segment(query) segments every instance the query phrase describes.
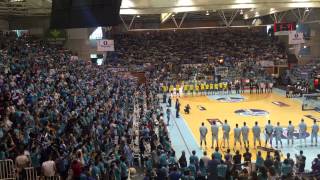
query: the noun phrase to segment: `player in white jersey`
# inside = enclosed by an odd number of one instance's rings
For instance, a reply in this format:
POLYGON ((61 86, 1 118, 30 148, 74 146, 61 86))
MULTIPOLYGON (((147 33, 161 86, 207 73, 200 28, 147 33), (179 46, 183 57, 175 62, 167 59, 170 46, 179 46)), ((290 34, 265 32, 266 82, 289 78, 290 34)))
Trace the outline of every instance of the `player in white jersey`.
POLYGON ((282 127, 281 127, 279 122, 277 122, 277 126, 275 128, 275 134, 276 138, 275 136, 276 140, 276 148, 278 148, 278 143, 279 141, 281 145, 281 149, 283 146, 282 141, 282 137, 283 131, 282 127))
POLYGON ((244 122, 244 124, 242 128, 241 127, 241 131, 243 139, 244 147, 248 147, 249 149, 249 139, 248 141, 249 130, 248 125, 247 127, 246 122, 244 122))
POLYGON ((311 147, 313 145, 313 141, 315 138, 315 146, 317 146, 317 138, 318 140, 317 136, 318 138, 319 126, 317 125, 317 121, 315 120, 314 119, 314 124, 312 125, 311 138, 311 147))
POLYGON ((255 122, 255 126, 252 127, 252 130, 254 138, 254 147, 256 147, 256 141, 260 142, 259 143, 259 146, 261 146, 261 138, 260 140, 261 129, 258 124, 258 122, 255 122))
POLYGON ((299 134, 300 144, 302 147, 302 139, 304 139, 305 146, 307 147, 306 141, 307 131, 306 133, 307 129, 307 126, 305 122, 304 123, 304 119, 301 119, 301 122, 299 124, 299 134))
POLYGON ((273 125, 272 127, 271 122, 272 121, 268 120, 268 123, 265 127, 265 139, 266 137, 265 142, 265 147, 266 147, 269 140, 271 146, 272 148, 272 141, 273 129, 273 125))
POLYGON ((230 130, 231 130, 230 126, 227 122, 227 121, 226 119, 222 127, 223 133, 223 143, 225 148, 225 141, 227 141, 228 149, 229 147, 229 138, 230 130))
POLYGON ((215 140, 216 142, 216 147, 220 146, 218 144, 218 137, 219 127, 214 120, 212 126, 211 124, 212 138, 212 144, 211 148, 213 148, 214 142, 215 140))
POLYGON ((204 126, 204 122, 202 122, 202 126, 199 128, 200 136, 200 147, 202 147, 202 143, 204 140, 205 148, 207 144, 206 141, 206 136, 208 131, 206 127, 204 126))
POLYGON ((240 147, 242 147, 241 138, 240 139, 241 135, 241 130, 238 126, 238 124, 236 124, 236 127, 234 129, 234 149, 236 147, 236 143, 239 142, 240 143, 240 147))
POLYGON ((292 146, 294 143, 294 135, 293 137, 294 131, 294 126, 293 126, 291 121, 289 121, 289 124, 287 128, 287 136, 288 146, 290 143, 290 139, 291 141, 292 146))
POLYGON ((177 96, 177 90, 174 86, 173 91, 173 92, 172 96, 175 97, 177 96))

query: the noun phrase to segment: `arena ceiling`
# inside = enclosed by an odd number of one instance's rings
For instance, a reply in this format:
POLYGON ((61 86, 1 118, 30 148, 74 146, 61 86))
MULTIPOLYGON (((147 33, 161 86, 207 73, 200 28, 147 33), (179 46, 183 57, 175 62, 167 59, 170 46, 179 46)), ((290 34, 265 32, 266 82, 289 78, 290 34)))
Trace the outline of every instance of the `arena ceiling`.
MULTIPOLYGON (((174 12, 178 13, 183 12, 213 11, 224 9, 255 9, 255 12, 258 12, 262 14, 266 13, 270 13, 270 9, 272 9, 271 12, 276 12, 283 11, 289 9, 306 7, 311 8, 320 7, 320 0, 122 0, 122 4, 120 14, 157 14, 174 12)), ((0 0, 0 15, 49 15, 51 10, 51 4, 52 0, 0 0)))
MULTIPOLYGON (((188 19, 198 20, 209 19, 218 19, 226 25, 231 24, 234 19, 249 19, 269 15, 276 21, 279 21, 286 12, 295 11, 295 16, 302 18, 308 15, 304 9, 307 8, 312 9, 320 7, 320 0, 122 0, 121 10, 120 8, 121 19, 128 28, 133 21, 145 21, 164 22, 168 19, 173 20, 178 27, 185 17, 188 16, 188 19)), ((50 16, 52 0, 0 0, 0 16, 50 16)))

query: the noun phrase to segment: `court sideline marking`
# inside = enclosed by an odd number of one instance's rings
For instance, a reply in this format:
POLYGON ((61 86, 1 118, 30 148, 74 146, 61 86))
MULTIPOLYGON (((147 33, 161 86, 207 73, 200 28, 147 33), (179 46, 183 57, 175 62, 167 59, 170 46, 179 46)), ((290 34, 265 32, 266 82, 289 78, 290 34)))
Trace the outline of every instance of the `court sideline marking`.
MULTIPOLYGON (((202 154, 202 150, 199 150, 199 148, 194 136, 190 128, 182 117, 180 113, 180 118, 176 118, 175 115, 176 111, 174 107, 170 107, 171 111, 170 112, 170 116, 171 120, 169 121, 174 121, 174 125, 166 126, 168 127, 170 139, 173 141, 178 142, 178 144, 173 142, 172 143, 173 146, 177 146, 174 148, 176 151, 176 157, 180 157, 182 151, 186 151, 186 156, 188 157, 187 153, 190 155, 188 156, 192 155, 192 151, 191 148, 194 148, 198 155, 202 154), (182 144, 185 148, 179 148, 178 145, 179 145, 181 141, 178 139, 182 139, 182 144), (176 132, 178 136, 179 134, 179 137, 174 135, 176 132), (178 127, 182 125, 182 128, 178 127), (176 121, 179 120, 181 121, 176 121)), ((166 103, 162 103, 162 105, 163 109, 166 109, 166 103)), ((164 110, 164 115, 166 115, 166 111, 164 110)))

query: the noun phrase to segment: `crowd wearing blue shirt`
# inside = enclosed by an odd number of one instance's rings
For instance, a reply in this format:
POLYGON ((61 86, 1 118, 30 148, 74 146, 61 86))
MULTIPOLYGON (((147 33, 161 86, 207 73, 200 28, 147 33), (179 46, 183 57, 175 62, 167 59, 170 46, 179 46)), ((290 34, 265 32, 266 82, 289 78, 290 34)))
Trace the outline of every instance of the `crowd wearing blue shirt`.
POLYGON ((195 151, 192 151, 188 162, 184 151, 178 161, 165 164, 161 163, 160 167, 155 167, 156 171, 154 176, 146 174, 145 180, 153 179, 184 180, 215 180, 213 179, 222 180, 232 180, 236 179, 241 180, 246 180, 250 179, 254 180, 285 179, 307 179, 320 177, 320 154, 312 161, 312 171, 306 173, 304 169, 306 156, 305 158, 302 150, 298 155, 295 155, 295 161, 291 158, 289 152, 285 158, 281 158, 280 152, 276 151, 272 153, 268 151, 266 156, 262 157, 261 151, 258 151, 256 155, 251 154, 248 147, 243 155, 237 150, 234 154, 228 149, 224 153, 219 151, 217 147, 210 157, 208 156, 206 150, 201 157, 197 155, 195 151), (256 156, 255 161, 252 160, 252 156, 256 156))
MULTIPOLYGON (((0 53, 0 101, 0 113, 1 118, 0 125, 0 160, 11 159, 15 161, 20 170, 18 172, 21 177, 25 177, 24 167, 34 167, 40 176, 43 171, 54 171, 53 175, 59 175, 63 179, 69 178, 76 179, 128 179, 130 169, 136 165, 134 155, 138 154, 143 159, 145 152, 150 154, 157 151, 171 152, 171 147, 166 128, 162 120, 158 98, 152 84, 147 89, 145 85, 139 85, 135 79, 109 71, 105 66, 98 66, 89 62, 80 60, 74 61, 70 60, 73 53, 57 45, 52 45, 25 36, 18 38, 13 34, 1 34, 0 53), (54 161, 54 168, 43 166, 46 161, 54 161)), ((150 169, 155 162, 146 161, 150 169)))
MULTIPOLYGON (((145 73, 149 78, 148 86, 139 84, 135 79, 110 71, 104 65, 98 66, 87 61, 77 60, 72 60, 72 53, 58 45, 50 45, 43 41, 24 36, 18 38, 13 34, 0 34, 0 43, 0 161, 11 159, 15 161, 20 177, 25 177, 24 168, 34 167, 40 176, 45 174, 48 170, 44 163, 54 161, 53 173, 64 179, 89 180, 105 179, 126 180, 137 164, 141 163, 145 172, 144 179, 172 180, 215 179, 267 179, 274 176, 287 178, 294 175, 294 166, 297 166, 297 172, 303 172, 305 159, 303 152, 296 156, 296 163, 289 157, 282 162, 278 154, 268 154, 265 158, 258 152, 255 170, 250 167, 252 155, 248 151, 242 155, 237 151, 233 155, 229 149, 225 152, 221 152, 217 147, 212 155, 200 157, 193 150, 188 161, 183 151, 181 157, 177 158, 171 144, 159 101, 157 84, 152 81, 157 81, 164 77, 169 77, 165 72, 169 71, 169 67, 159 54, 165 54, 168 50, 184 49, 177 45, 167 46, 166 41, 183 42, 184 38, 195 32, 186 32, 178 35, 173 33, 153 33, 146 35, 141 35, 140 39, 130 35, 125 35, 117 37, 122 48, 117 54, 123 60, 139 64, 143 53, 133 50, 137 45, 127 46, 131 43, 137 43, 140 48, 149 45, 142 39, 152 37, 154 46, 162 46, 165 52, 157 53, 147 52, 151 55, 145 58, 151 62, 159 61, 162 68, 145 73), (133 52, 132 56, 127 52, 133 52)), ((206 46, 206 57, 201 58, 200 63, 207 62, 208 56, 223 57, 223 52, 231 50, 237 52, 242 46, 253 45, 243 50, 249 53, 237 53, 232 57, 226 57, 226 65, 229 59, 250 62, 243 64, 242 73, 247 74, 254 71, 255 66, 260 66, 253 57, 256 50, 269 52, 264 54, 260 53, 258 60, 261 61, 275 57, 277 59, 286 57, 269 38, 267 42, 259 30, 245 30, 237 31, 221 30, 225 32, 215 42, 210 42, 205 38, 205 42, 212 45, 206 46), (255 35, 257 42, 263 43, 263 48, 248 38, 246 43, 240 36, 245 34, 248 36, 255 35), (216 47, 220 52, 211 52, 211 47, 216 47), (227 43, 231 35, 233 42, 227 43)), ((186 54, 175 54, 170 57, 179 56, 182 62, 189 63, 198 57, 196 53, 203 54, 203 50, 187 48, 186 54)), ((241 133, 245 146, 249 146, 248 139, 249 129, 244 123, 244 127, 235 129, 235 139, 241 144, 241 133)), ((230 125, 223 125, 224 137, 229 148, 229 138, 230 125)), ((312 172, 320 172, 320 156, 313 161, 312 172)), ((220 30, 201 32, 203 38, 218 34, 220 30)), ((315 143, 317 143, 317 133, 319 128, 315 126, 312 130, 315 143)), ((299 128, 303 130, 305 126, 300 123, 299 128)), ((168 62, 177 60, 170 58, 168 62)), ((238 65, 230 63, 230 67, 238 65)), ((193 42, 192 37, 187 40, 193 42)), ((270 128, 265 128, 268 133, 270 128)))

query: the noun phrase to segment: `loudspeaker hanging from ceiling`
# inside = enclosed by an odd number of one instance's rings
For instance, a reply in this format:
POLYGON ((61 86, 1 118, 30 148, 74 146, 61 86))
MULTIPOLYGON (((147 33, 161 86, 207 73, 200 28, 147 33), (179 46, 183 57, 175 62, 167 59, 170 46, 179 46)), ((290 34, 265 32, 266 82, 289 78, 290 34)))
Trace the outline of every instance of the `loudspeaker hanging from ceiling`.
POLYGON ((64 28, 85 28, 103 26, 103 27, 110 26, 118 25, 120 22, 120 18, 119 14, 120 12, 120 8, 122 0, 53 0, 52 3, 51 21, 50 24, 51 28, 55 28, 59 29, 64 28))

